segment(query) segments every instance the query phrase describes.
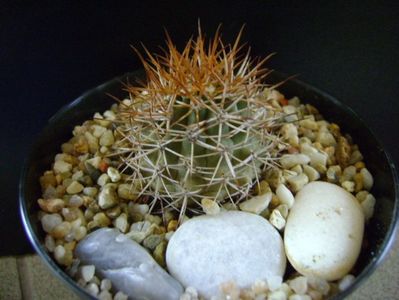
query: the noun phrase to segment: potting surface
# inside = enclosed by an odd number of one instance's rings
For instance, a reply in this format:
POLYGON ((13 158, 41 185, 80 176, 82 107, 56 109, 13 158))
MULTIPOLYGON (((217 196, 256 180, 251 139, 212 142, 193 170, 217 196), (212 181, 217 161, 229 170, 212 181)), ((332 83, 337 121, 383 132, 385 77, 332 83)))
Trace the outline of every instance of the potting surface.
MULTIPOLYGON (((79 298, 70 290, 59 279, 54 276, 37 255, 27 255, 23 256, 9 256, 0 258, 0 299, 8 299, 15 300, 22 299, 29 300, 44 299, 48 300, 57 299, 67 299, 74 300, 79 298)), ((353 294, 348 297, 349 300, 359 300, 368 299, 372 300, 389 299, 399 299, 399 238, 397 237, 394 246, 386 259, 383 263, 353 294)))

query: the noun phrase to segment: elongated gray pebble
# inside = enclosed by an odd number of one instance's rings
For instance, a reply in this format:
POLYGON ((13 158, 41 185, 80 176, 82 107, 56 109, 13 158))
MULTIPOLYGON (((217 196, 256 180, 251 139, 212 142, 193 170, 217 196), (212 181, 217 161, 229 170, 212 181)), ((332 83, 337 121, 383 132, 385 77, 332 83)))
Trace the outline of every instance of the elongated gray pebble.
POLYGON ((102 228, 92 233, 82 240, 77 246, 75 252, 76 256, 84 264, 91 264, 95 266, 98 273, 102 276, 112 281, 112 286, 117 290, 121 291, 130 297, 129 299, 173 300, 177 300, 183 292, 181 284, 177 281, 158 265, 149 253, 141 246, 127 237, 116 229, 102 228))

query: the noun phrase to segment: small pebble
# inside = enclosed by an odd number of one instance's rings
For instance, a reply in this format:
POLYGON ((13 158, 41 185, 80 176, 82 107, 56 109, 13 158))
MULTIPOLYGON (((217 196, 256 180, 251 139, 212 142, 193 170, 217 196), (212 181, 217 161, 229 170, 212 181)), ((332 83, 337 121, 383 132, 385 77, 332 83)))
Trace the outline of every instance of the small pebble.
POLYGON ((137 194, 135 190, 131 184, 124 183, 119 185, 117 191, 119 197, 128 200, 136 200, 137 198, 137 194))
POLYGON ((104 173, 104 174, 101 175, 97 180, 97 184, 102 187, 106 185, 110 180, 110 177, 108 175, 104 173))
POLYGON ((97 296, 99 292, 99 288, 97 284, 93 283, 89 283, 86 287, 86 291, 93 296, 97 296))
POLYGON ((125 213, 122 213, 115 219, 113 223, 115 227, 119 229, 121 232, 126 233, 127 230, 129 226, 127 216, 125 213))
POLYGON ((307 292, 307 278, 303 276, 300 276, 296 278, 291 280, 289 283, 289 285, 296 294, 303 295, 307 292))
POLYGON ((148 249, 153 250, 161 243, 164 238, 164 235, 158 235, 152 234, 145 238, 143 242, 143 246, 147 248, 148 249))
POLYGON ((62 223, 62 219, 61 215, 57 214, 46 214, 42 217, 41 221, 42 227, 45 232, 49 233, 58 225, 62 223))
POLYGON ((118 202, 116 191, 116 185, 114 184, 106 184, 101 190, 98 197, 98 205, 103 209, 107 209, 112 207, 116 205, 118 202))
POLYGON ((118 182, 121 178, 121 176, 118 170, 112 167, 110 167, 107 169, 107 173, 112 182, 118 182))
POLYGON ((351 193, 355 191, 355 183, 352 181, 345 181, 341 183, 341 186, 347 191, 351 193))
POLYGON ((95 273, 95 266, 93 265, 86 265, 81 267, 80 266, 79 273, 80 277, 86 281, 86 282, 90 281, 93 277, 95 273))
POLYGON ((304 164, 305 165, 309 163, 310 161, 310 157, 304 154, 284 154, 280 159, 280 163, 284 169, 289 169, 295 166, 296 165, 300 165, 304 164))
POLYGON ((78 182, 76 181, 72 181, 72 183, 67 187, 66 192, 69 194, 76 194, 81 192, 84 188, 84 186, 78 182))
POLYGON ((361 206, 366 220, 368 220, 373 216, 374 212, 374 208, 376 203, 376 199, 375 198, 372 194, 368 194, 365 198, 361 203, 361 206))
POLYGON ((113 145, 114 141, 114 137, 112 131, 110 130, 106 130, 101 136, 99 142, 99 143, 101 146, 105 146, 107 147, 113 145))
POLYGON ((308 176, 307 178, 306 174, 303 173, 296 176, 294 176, 288 179, 287 180, 290 186, 294 192, 297 192, 301 190, 309 181, 308 176))
POLYGON ((114 296, 114 299, 112 300, 128 300, 128 296, 122 292, 118 291, 114 296))
POLYGON ((201 200, 201 205, 203 210, 205 214, 210 215, 214 215, 219 213, 220 211, 220 207, 216 201, 206 198, 205 198, 201 200))
POLYGON ((56 174, 60 174, 64 173, 69 172, 72 170, 72 165, 62 160, 57 160, 59 161, 55 161, 53 168, 53 169, 56 174))
POLYGON ((362 175, 363 181, 363 185, 366 190, 370 190, 372 187, 374 182, 373 177, 369 171, 365 168, 363 168, 362 170, 361 168, 360 174, 362 175))
POLYGON ((343 291, 347 289, 355 281, 355 277, 351 274, 349 274, 345 276, 338 282, 338 289, 341 291, 343 291))
POLYGON ((287 298, 287 296, 283 291, 277 290, 275 291, 274 291, 269 294, 267 299, 270 300, 286 300, 287 298))
POLYGON ((85 187, 83 190, 83 192, 85 195, 93 197, 97 195, 98 191, 99 190, 95 187, 85 187))
POLYGON ((313 300, 311 296, 307 295, 299 294, 294 294, 289 296, 288 300, 313 300))
POLYGON ((281 230, 285 227, 286 223, 286 221, 279 210, 275 209, 274 209, 271 214, 269 220, 269 221, 276 229, 281 230))
POLYGON ((272 198, 272 194, 273 193, 269 192, 264 194, 252 197, 252 198, 239 204, 240 209, 243 211, 250 212, 250 213, 259 214, 267 208, 272 198))
POLYGON ((289 209, 290 208, 293 206, 295 200, 293 195, 291 192, 284 184, 279 184, 276 190, 276 194, 279 199, 281 203, 287 205, 289 209))
POLYGON ((280 276, 269 276, 267 279, 267 284, 268 288, 270 291, 274 291, 281 287, 282 281, 282 277, 280 276))
POLYGON ((102 291, 97 295, 99 296, 97 296, 99 300, 111 300, 113 299, 112 295, 109 291, 105 290, 103 291, 102 291))
POLYGON ((107 291, 111 290, 112 286, 112 284, 110 280, 105 278, 106 279, 102 279, 101 282, 100 286, 101 290, 105 290, 107 291))

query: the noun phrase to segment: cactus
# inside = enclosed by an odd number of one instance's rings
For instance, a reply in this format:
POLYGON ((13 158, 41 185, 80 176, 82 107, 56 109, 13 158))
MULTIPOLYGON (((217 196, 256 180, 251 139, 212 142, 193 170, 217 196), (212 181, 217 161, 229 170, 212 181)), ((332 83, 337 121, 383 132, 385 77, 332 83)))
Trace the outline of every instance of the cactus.
POLYGON ((112 151, 122 159, 122 171, 129 176, 133 190, 140 196, 150 196, 152 209, 157 203, 163 208, 171 207, 179 211, 182 217, 188 208, 195 213, 201 213, 201 200, 205 198, 221 203, 226 200, 236 203, 247 197, 252 187, 259 179, 263 171, 275 165, 280 143, 275 129, 280 115, 274 111, 269 99, 274 87, 267 87, 261 82, 270 71, 262 66, 268 57, 255 64, 248 52, 242 54, 243 47, 239 43, 242 30, 238 35, 233 45, 225 46, 221 40, 218 30, 208 46, 199 28, 198 37, 189 41, 180 53, 167 34, 167 49, 163 55, 154 56, 144 47, 147 57, 145 58, 135 49, 143 63, 147 79, 141 86, 126 86, 131 99, 121 102, 115 123, 120 138, 112 151))

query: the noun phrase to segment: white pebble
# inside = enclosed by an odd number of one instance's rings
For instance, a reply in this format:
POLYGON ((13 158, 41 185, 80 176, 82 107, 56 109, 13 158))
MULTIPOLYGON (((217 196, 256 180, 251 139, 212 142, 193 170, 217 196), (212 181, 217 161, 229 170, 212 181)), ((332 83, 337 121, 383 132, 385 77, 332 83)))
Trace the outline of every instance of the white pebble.
POLYGON ((65 248, 61 245, 59 245, 55 247, 54 252, 54 257, 57 262, 61 264, 63 263, 66 253, 66 252, 65 248))
POLYGON ((102 135, 100 138, 99 143, 102 146, 107 146, 105 147, 111 146, 114 142, 114 138, 113 134, 111 130, 106 130, 102 135))
POLYGON ((194 298, 198 298, 198 291, 193 287, 189 286, 185 289, 185 293, 186 293, 193 297, 194 298))
POLYGON ((303 295, 306 293, 307 289, 307 278, 303 276, 300 276, 294 279, 289 282, 289 285, 296 294, 303 295))
POLYGON ((128 300, 128 296, 127 295, 120 291, 119 291, 115 294, 114 299, 115 300, 128 300))
POLYGON ((341 186, 347 191, 351 193, 355 191, 355 183, 352 181, 345 181, 341 183, 341 186))
POLYGON ((267 299, 270 300, 286 300, 287 298, 287 296, 283 291, 277 290, 269 294, 267 299))
POLYGON ((42 227, 45 232, 49 233, 58 225, 62 223, 62 219, 61 215, 54 213, 56 214, 46 214, 42 217, 41 221, 42 227))
POLYGON ((359 192, 356 195, 356 197, 359 202, 360 203, 364 201, 369 193, 369 192, 364 190, 359 192))
POLYGON ((47 249, 49 252, 53 252, 55 248, 55 241, 53 237, 51 235, 47 234, 45 238, 45 245, 47 249))
POLYGON ((98 191, 99 190, 95 187, 85 187, 83 190, 83 192, 85 195, 93 197, 97 195, 98 191))
POLYGON ((84 188, 84 186, 78 182, 76 181, 72 181, 69 185, 66 190, 68 194, 76 194, 81 192, 84 188))
POLYGON ((105 173, 101 174, 97 180, 97 184, 102 187, 110 181, 110 177, 105 173))
POLYGON ((129 202, 128 206, 130 214, 131 213, 137 213, 144 216, 145 215, 149 212, 149 205, 147 204, 138 204, 131 202, 129 202))
POLYGON ((107 209, 112 207, 116 205, 118 201, 116 191, 116 184, 106 184, 101 190, 98 197, 98 205, 103 209, 107 209))
POLYGON ((205 198, 201 200, 201 205, 203 210, 205 214, 210 215, 215 215, 219 213, 220 212, 220 208, 217 202, 213 200, 206 198, 205 198))
POLYGON ((304 295, 300 294, 302 295, 296 294, 294 294, 288 297, 290 298, 287 299, 292 300, 312 300, 311 296, 307 295, 304 295))
POLYGON ((95 266, 93 265, 84 265, 86 266, 81 266, 79 270, 79 274, 83 280, 84 279, 87 282, 91 280, 93 277, 95 273, 95 266))
POLYGON ((97 284, 93 283, 89 283, 86 287, 86 291, 93 296, 97 296, 99 292, 99 288, 97 284))
POLYGON ((110 110, 106 110, 103 114, 103 115, 107 120, 111 120, 111 121, 115 120, 116 116, 114 112, 110 110))
POLYGON ((312 130, 317 130, 318 128, 318 124, 312 119, 309 118, 299 121, 299 125, 302 127, 312 130))
POLYGON ((330 289, 330 286, 328 282, 324 279, 314 276, 307 276, 308 283, 310 287, 319 292, 323 295, 327 295, 330 289))
POLYGON ((103 133, 107 130, 105 127, 98 125, 92 125, 91 128, 93 136, 97 138, 100 138, 103 133))
POLYGON ((333 135, 329 132, 320 130, 317 135, 316 137, 316 141, 320 143, 325 147, 336 145, 336 141, 333 135))
POLYGON ((371 194, 368 194, 365 198, 361 203, 361 206, 366 220, 368 220, 373 216, 375 207, 376 201, 375 197, 371 194))
POLYGON ((338 282, 338 289, 341 291, 343 291, 349 287, 355 281, 355 277, 351 274, 349 274, 345 276, 338 282))
POLYGON ((300 145, 300 149, 301 153, 306 154, 310 159, 310 165, 314 167, 319 166, 317 165, 326 166, 327 164, 328 156, 325 152, 321 152, 309 144, 307 143, 303 143, 301 144, 300 145))
POLYGON ((356 173, 356 167, 354 166, 349 166, 344 169, 340 179, 341 181, 352 180, 353 180, 354 177, 356 173))
POLYGON ((103 292, 102 290, 98 296, 97 296, 99 300, 112 300, 112 295, 109 291, 105 290, 103 290, 103 292))
POLYGON ((274 291, 281 287, 282 283, 282 277, 280 276, 269 276, 267 279, 267 284, 270 291, 274 291))
POLYGON ((53 169, 56 174, 60 174, 64 173, 69 172, 72 170, 72 165, 62 160, 56 160, 54 164, 53 169))
POLYGON ((81 197, 77 195, 72 195, 68 202, 69 206, 75 207, 79 207, 83 205, 83 201, 82 197, 81 197))
POLYGON ((108 175, 112 182, 118 182, 121 178, 121 176, 118 170, 112 167, 108 167, 107 172, 108 175))
POLYGON ((360 252, 364 228, 364 216, 360 205, 355 197, 337 185, 326 182, 317 181, 307 184, 296 196, 294 205, 290 211, 284 233, 285 250, 288 258, 295 270, 304 275, 314 275, 329 280, 336 280, 341 278, 351 270, 357 259, 360 252))
POLYGON ((354 150, 356 151, 353 151, 349 160, 349 164, 355 164, 355 163, 363 160, 363 156, 359 150, 354 150))
POLYGON ((127 218, 127 215, 124 213, 122 213, 115 219, 113 223, 115 227, 119 229, 122 233, 126 233, 127 230, 129 226, 127 218))
POLYGON ((279 230, 281 230, 285 227, 286 223, 286 221, 279 210, 278 209, 274 209, 271 214, 269 220, 269 221, 273 226, 279 230))
POLYGON ((297 146, 299 141, 297 128, 294 124, 288 123, 282 126, 281 130, 284 140, 288 141, 290 145, 297 146))
POLYGON ((79 241, 84 238, 87 234, 87 228, 84 226, 80 226, 74 229, 73 230, 73 236, 76 241, 79 241))
POLYGON ((287 181, 294 192, 297 192, 301 190, 309 181, 308 176, 307 178, 306 174, 303 173, 289 178, 288 177, 287 181))
POLYGON ((272 198, 272 193, 269 192, 264 194, 252 197, 252 198, 239 204, 240 209, 243 211, 250 212, 255 214, 259 214, 267 208, 272 198))
POLYGON ((320 177, 320 175, 318 171, 311 166, 307 165, 303 165, 303 170, 305 174, 306 174, 309 179, 309 181, 315 181, 319 179, 320 177))
POLYGON ((296 114, 297 110, 296 107, 289 105, 285 105, 284 107, 283 105, 283 110, 286 115, 284 117, 285 121, 289 123, 292 122, 297 121, 298 119, 298 115, 296 114))
POLYGON ((289 169, 295 166, 296 165, 306 164, 310 162, 310 158, 307 155, 303 154, 285 154, 280 158, 280 162, 283 168, 288 169, 289 169))
POLYGON ((254 284, 253 284, 251 288, 255 295, 266 294, 268 290, 268 287, 267 282, 266 282, 262 280, 256 280, 254 284))
POLYGON ((362 176, 363 181, 363 185, 366 190, 370 190, 372 187, 374 182, 372 174, 365 168, 361 169, 360 173, 362 176))
POLYGON ((287 205, 285 204, 281 204, 276 207, 276 208, 281 214, 284 219, 286 219, 288 215, 289 211, 289 209, 287 205))
POLYGON ((88 164, 92 166, 97 169, 99 169, 101 161, 102 160, 100 156, 96 156, 92 158, 85 161, 85 164, 88 164))
POLYGON ((326 175, 329 182, 337 183, 342 173, 341 168, 339 165, 332 165, 334 166, 330 166, 327 170, 326 175))
POLYGON ((276 190, 276 194, 282 204, 286 204, 290 209, 293 205, 295 200, 294 201, 294 197, 290 190, 283 184, 279 184, 276 190))

